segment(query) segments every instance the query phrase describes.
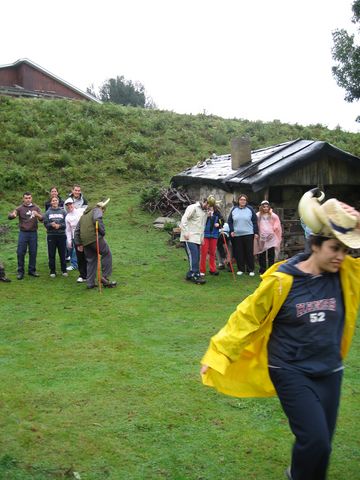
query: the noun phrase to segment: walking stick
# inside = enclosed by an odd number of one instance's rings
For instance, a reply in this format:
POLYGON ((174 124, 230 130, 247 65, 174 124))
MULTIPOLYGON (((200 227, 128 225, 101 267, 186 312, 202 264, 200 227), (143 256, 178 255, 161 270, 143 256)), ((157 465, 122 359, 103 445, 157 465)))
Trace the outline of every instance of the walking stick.
POLYGON ((95 224, 96 237, 96 241, 97 261, 97 271, 98 285, 98 289, 101 294, 102 289, 101 276, 101 260, 99 246, 98 224, 98 222, 97 220, 95 224))
POLYGON ((234 281, 236 281, 236 278, 232 263, 232 258, 231 258, 229 250, 227 244, 226 240, 225 235, 222 231, 221 233, 223 237, 224 244, 227 255, 228 263, 229 261, 230 269, 231 269, 234 281))

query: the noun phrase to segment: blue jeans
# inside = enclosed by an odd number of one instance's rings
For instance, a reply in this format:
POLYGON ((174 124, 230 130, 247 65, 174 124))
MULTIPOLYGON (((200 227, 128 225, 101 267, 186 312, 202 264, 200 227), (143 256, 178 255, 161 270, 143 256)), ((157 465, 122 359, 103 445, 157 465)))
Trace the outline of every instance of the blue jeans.
POLYGON ((75 268, 73 269, 78 269, 77 253, 76 250, 74 240, 72 240, 72 248, 67 250, 70 252, 71 261, 71 265, 75 268))
POLYGON ((185 242, 185 247, 189 262, 189 271, 188 271, 186 276, 187 278, 191 278, 193 276, 199 276, 200 274, 199 268, 200 256, 200 245, 192 242, 185 242))
POLYGON ((29 258, 28 273, 35 273, 36 271, 37 242, 37 231, 32 231, 28 232, 20 231, 18 238, 17 254, 18 266, 18 274, 24 274, 24 267, 25 257, 28 247, 29 249, 29 258))

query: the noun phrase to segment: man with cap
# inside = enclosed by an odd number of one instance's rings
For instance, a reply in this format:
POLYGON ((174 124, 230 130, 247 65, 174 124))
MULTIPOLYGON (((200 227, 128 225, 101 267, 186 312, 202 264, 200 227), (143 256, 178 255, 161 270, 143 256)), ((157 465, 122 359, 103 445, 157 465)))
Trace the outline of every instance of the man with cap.
POLYGON ((116 287, 117 282, 109 279, 112 273, 112 255, 109 247, 105 239, 105 227, 103 221, 103 215, 110 198, 105 201, 98 202, 95 206, 88 205, 80 219, 75 230, 75 242, 76 248, 80 251, 84 251, 87 263, 87 288, 90 289, 96 287, 97 259, 97 230, 98 232, 98 238, 99 254, 101 257, 101 266, 102 274, 101 281, 103 286, 110 288, 116 287), (98 227, 96 232, 96 224, 98 227))
POLYGON ((206 283, 204 279, 200 277, 199 265, 200 259, 200 246, 202 243, 204 236, 204 230, 207 218, 208 200, 206 197, 202 202, 197 202, 188 206, 185 211, 180 223, 181 234, 180 241, 185 243, 185 247, 189 262, 189 270, 186 275, 185 279, 196 284, 202 284, 206 283))
POLYGON ((82 283, 86 279, 87 275, 86 266, 86 260, 85 255, 83 251, 81 252, 76 248, 74 239, 75 229, 78 224, 80 219, 83 214, 86 207, 82 207, 75 209, 74 203, 73 199, 70 197, 65 200, 65 206, 67 213, 65 220, 66 227, 67 247, 69 253, 71 258, 71 265, 67 267, 67 271, 79 270, 80 274, 77 280, 78 283, 82 283))

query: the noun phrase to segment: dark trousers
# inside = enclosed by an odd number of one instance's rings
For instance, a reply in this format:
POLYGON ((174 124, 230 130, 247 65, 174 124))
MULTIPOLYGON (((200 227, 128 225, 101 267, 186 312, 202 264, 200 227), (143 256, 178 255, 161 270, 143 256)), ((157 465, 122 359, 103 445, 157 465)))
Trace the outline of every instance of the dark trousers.
POLYGON ((295 436, 295 441, 292 452, 291 473, 293 480, 325 480, 331 451, 331 443, 335 428, 340 397, 342 374, 342 370, 326 376, 318 377, 308 377, 304 374, 286 370, 269 368, 269 373, 292 431, 295 436))
POLYGON ((190 278, 195 275, 195 276, 199 276, 200 249, 200 245, 192 242, 185 242, 185 247, 189 262, 189 270, 187 273, 186 278, 190 278))
POLYGON ((24 274, 24 267, 25 257, 28 247, 29 249, 29 258, 28 273, 35 273, 36 271, 37 242, 37 232, 27 232, 19 231, 17 251, 18 271, 19 274, 24 274))
MULTIPOLYGON (((84 251, 87 263, 87 285, 92 286, 95 284, 97 271, 97 251, 96 242, 94 242, 84 247, 84 251)), ((103 237, 99 236, 99 251, 101 258, 101 265, 102 277, 109 278, 112 273, 112 254, 108 245, 106 241, 103 237)))
POLYGON ((244 272, 253 272, 255 268, 253 251, 254 247, 254 234, 249 235, 245 235, 236 237, 232 237, 233 250, 233 254, 235 258, 237 265, 238 270, 244 272))
POLYGON ((62 273, 66 273, 66 235, 47 235, 48 255, 48 262, 50 273, 56 273, 56 260, 55 262, 56 251, 58 251, 62 273))
POLYGON ((274 264, 275 258, 275 247, 272 247, 267 250, 263 252, 258 255, 260 270, 259 268, 259 273, 261 274, 265 272, 268 268, 274 264))
POLYGON ((76 255, 77 259, 77 263, 80 276, 81 277, 84 279, 88 278, 87 277, 87 263, 84 251, 80 252, 75 246, 76 255))

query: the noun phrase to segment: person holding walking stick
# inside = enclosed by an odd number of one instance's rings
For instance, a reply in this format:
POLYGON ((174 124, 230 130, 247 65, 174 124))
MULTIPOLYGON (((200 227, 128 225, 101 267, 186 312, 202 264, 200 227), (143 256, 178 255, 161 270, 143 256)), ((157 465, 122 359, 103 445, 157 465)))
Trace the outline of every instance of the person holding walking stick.
POLYGON ((98 272, 99 291, 102 286, 109 288, 116 287, 117 281, 111 281, 110 277, 112 273, 112 256, 110 248, 105 239, 105 227, 103 221, 103 215, 110 200, 109 198, 105 201, 98 202, 95 206, 88 205, 75 230, 75 245, 78 250, 84 251, 87 263, 87 276, 86 280, 88 289, 92 289, 96 287, 96 277, 98 272), (100 272, 100 263, 101 265, 101 275, 100 272))
POLYGON ((330 199, 320 205, 323 195, 315 199, 318 193, 315 189, 303 195, 299 204, 299 214, 312 231, 310 253, 301 253, 286 261, 275 264, 266 271, 258 288, 239 305, 226 324, 211 340, 208 350, 203 358, 201 371, 203 383, 223 393, 239 397, 269 397, 277 394, 295 439, 292 451, 291 465, 286 470, 286 477, 291 480, 325 480, 330 457, 333 434, 335 430, 343 372, 343 361, 349 350, 355 326, 360 300, 360 258, 354 258, 348 255, 348 248, 360 249, 360 213, 353 208, 335 199, 330 199))

